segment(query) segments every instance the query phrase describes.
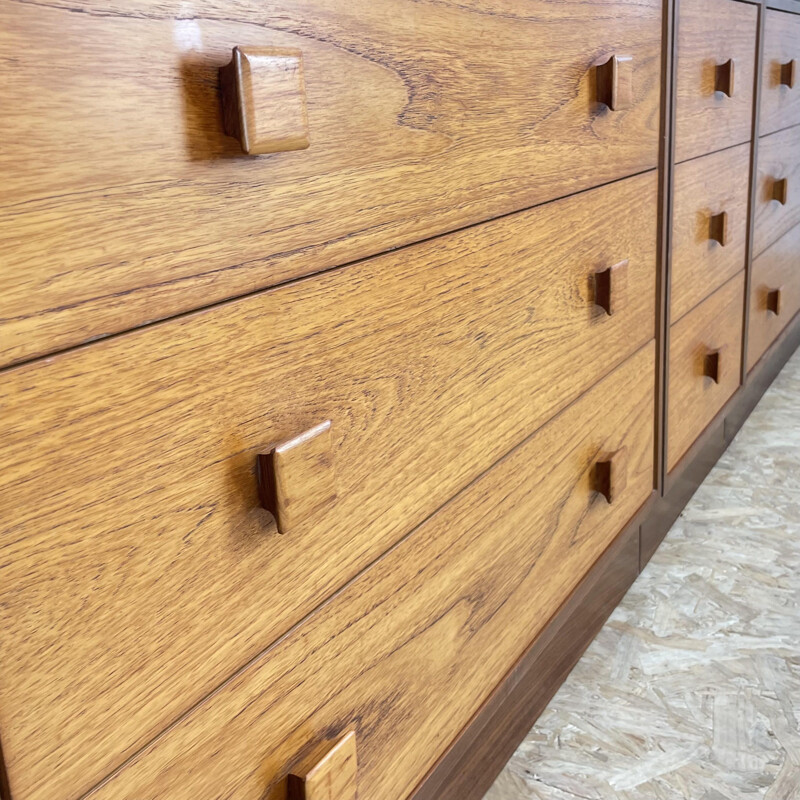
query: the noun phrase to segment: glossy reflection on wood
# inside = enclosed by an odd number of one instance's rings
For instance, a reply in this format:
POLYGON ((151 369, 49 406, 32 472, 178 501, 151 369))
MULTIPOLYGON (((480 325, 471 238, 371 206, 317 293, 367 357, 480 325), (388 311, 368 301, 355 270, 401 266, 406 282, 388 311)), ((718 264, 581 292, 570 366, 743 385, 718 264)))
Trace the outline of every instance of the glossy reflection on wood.
MULTIPOLYGON (((3 254, 3 289, 0 293, 0 364, 25 359, 365 257, 655 167, 658 154, 662 0, 528 0, 520 5, 503 0, 315 0, 267 3, 196 0, 187 13, 185 0, 77 0, 72 3, 4 3, 0 9, 0 51, 14 54, 14 80, 3 85, 4 145, 0 153, 0 250, 3 254), (244 54, 267 48, 301 52, 310 140, 309 149, 248 158, 224 131, 217 75, 237 45, 244 54), (597 99, 595 66, 621 47, 634 61, 630 107, 613 112, 597 99)), ((256 70, 252 86, 289 102, 291 114, 272 118, 254 96, 254 140, 302 143, 298 70, 256 70)))
MULTIPOLYGON (((3 664, 0 686, 0 726, 16 800, 51 800, 57 791, 77 797, 265 647, 524 438, 655 335, 656 176, 653 172, 241 300, 6 372, 0 379, 0 514, 6 523, 0 533, 0 647, 16 656, 3 664), (312 513, 281 537, 259 501, 255 471, 257 456, 329 418, 338 499, 319 516, 312 513), (628 303, 611 317, 593 303, 594 272, 627 259, 628 303)), ((328 475, 309 462, 315 480, 328 475)))
POLYGON ((460 732, 489 693, 514 664, 652 491, 654 345, 649 344, 463 491, 302 625, 160 738, 93 794, 92 800, 193 800, 199 797, 235 796, 239 800, 284 800, 286 774, 294 771, 296 761, 317 760, 345 730, 355 729, 359 741, 358 797, 403 800, 411 793, 448 743, 460 732), (593 469, 600 454, 615 452, 627 448, 627 485, 610 504, 593 490, 593 469))

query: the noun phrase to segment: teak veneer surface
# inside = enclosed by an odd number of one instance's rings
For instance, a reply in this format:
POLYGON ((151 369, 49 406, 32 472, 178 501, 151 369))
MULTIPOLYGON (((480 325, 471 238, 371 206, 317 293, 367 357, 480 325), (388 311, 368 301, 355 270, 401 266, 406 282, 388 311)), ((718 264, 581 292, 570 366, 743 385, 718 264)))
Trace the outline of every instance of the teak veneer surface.
POLYGON ((738 387, 740 381, 743 316, 744 272, 742 271, 671 327, 669 356, 668 469, 672 470, 680 459, 738 387), (718 383, 704 375, 705 358, 718 352, 718 383))
POLYGON ((768 247, 800 223, 800 126, 796 126, 761 138, 758 143, 757 178, 755 201, 754 257, 759 255, 768 247), (773 197, 775 180, 786 179, 786 203, 782 204, 773 197))
POLYGON ((25 359, 351 261, 655 167, 658 157, 662 0, 350 0, 240 2, 163 0, 50 0, 46 3, 5 2, 0 9, 0 50, 14 55, 13 77, 0 84, 5 140, 0 156, 0 244, 5 272, 0 302, 0 364, 25 359), (243 156, 238 141, 223 134, 217 71, 230 61, 233 46, 289 48, 302 53, 309 126, 309 149, 254 157, 243 156), (616 112, 597 101, 596 67, 614 55, 632 57, 632 103, 616 112))
MULTIPOLYGON (((800 15, 770 9, 766 10, 764 47, 762 67, 759 133, 763 135, 791 126, 800 124, 800 15), (782 66, 791 62, 795 61, 795 79, 793 87, 782 84, 782 66)), ((800 11, 800 4, 796 10, 800 11)))
POLYGON ((732 149, 719 152, 676 165, 674 175, 674 199, 671 273, 671 321, 676 321, 734 275, 744 269, 748 223, 748 198, 750 186, 750 145, 744 144, 732 149), (711 216, 727 212, 727 240, 724 245, 710 238, 711 216))
POLYGON ((470 486, 295 631, 178 724, 96 792, 90 800, 190 800, 236 796, 237 800, 285 800, 285 776, 299 762, 313 761, 345 731, 356 729, 359 765, 358 798, 405 799, 439 755, 522 654, 627 521, 652 492, 654 346, 649 344, 470 486), (603 453, 627 450, 627 487, 611 505, 591 488, 593 466, 603 453))
POLYGON ((654 335, 657 174, 653 172, 198 313, 9 370, 0 376, 0 514, 5 522, 0 538, 0 726, 15 800, 59 800, 80 795, 472 480, 654 335), (331 420, 331 457, 336 473, 336 501, 322 518, 311 517, 282 537, 258 502, 255 457, 326 420, 331 420), (611 316, 593 303, 594 273, 626 260, 625 299, 611 316))
POLYGON ((749 141, 751 137, 758 9, 755 5, 728 0, 680 0, 677 36, 675 158, 678 162, 749 141), (716 90, 716 66, 734 61, 734 81, 732 97, 716 90))
POLYGON ((752 369, 773 342, 800 309, 800 226, 796 226, 753 261, 751 281, 747 363, 748 370, 752 369), (777 289, 781 289, 781 302, 780 313, 776 315, 768 306, 768 293, 777 289))

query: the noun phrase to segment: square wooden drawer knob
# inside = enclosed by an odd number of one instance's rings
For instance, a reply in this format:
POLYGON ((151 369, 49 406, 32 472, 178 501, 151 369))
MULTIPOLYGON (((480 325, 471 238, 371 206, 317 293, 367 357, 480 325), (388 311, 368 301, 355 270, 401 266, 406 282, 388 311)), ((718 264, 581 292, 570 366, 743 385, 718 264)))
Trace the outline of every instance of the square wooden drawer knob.
POLYGON ((614 503, 625 489, 627 484, 627 465, 628 459, 627 448, 623 447, 615 452, 601 455, 594 466, 593 483, 594 490, 605 497, 606 501, 610 504, 614 503))
POLYGON ((288 800, 356 800, 357 786, 357 753, 355 732, 350 732, 345 736, 318 762, 307 772, 289 775, 287 790, 288 800))
POLYGON ((621 311, 625 304, 627 292, 627 286, 628 260, 625 260, 603 270, 594 273, 594 303, 601 308, 610 316, 621 311))
POLYGON ((268 453, 258 455, 258 470, 259 494, 262 506, 274 515, 279 533, 287 533, 299 524, 319 514, 336 500, 335 475, 333 459, 331 432, 331 422, 327 420, 291 439, 277 445, 268 453))
POLYGON ((794 88, 796 80, 796 61, 793 59, 788 62, 780 65, 780 84, 789 88, 790 90, 794 88))
POLYGON ((735 85, 735 63, 732 58, 722 64, 718 64, 715 69, 715 91, 723 94, 729 97, 733 97, 735 85))
POLYGON ((782 178, 773 180, 771 199, 776 201, 782 205, 786 205, 788 198, 788 178, 782 178))
POLYGON ((768 312, 776 316, 781 316, 783 293, 782 288, 779 288, 768 290, 766 297, 766 307, 768 312))
POLYGON ((710 219, 709 236, 710 240, 714 241, 724 247, 728 241, 728 215, 725 210, 719 213, 712 215, 710 219))
POLYGON ((611 111, 617 111, 629 108, 633 102, 633 60, 631 56, 621 56, 613 55, 604 63, 596 67, 597 93, 598 102, 605 104, 611 111))
POLYGON ((720 350, 711 350, 704 355, 703 366, 703 375, 711 379, 715 384, 719 384, 720 380, 721 360, 721 354, 720 350))
POLYGON ((302 56, 301 51, 275 48, 246 48, 234 47, 231 62, 219 70, 223 107, 225 133, 238 139, 244 152, 252 155, 304 149, 309 146, 309 133, 302 56))

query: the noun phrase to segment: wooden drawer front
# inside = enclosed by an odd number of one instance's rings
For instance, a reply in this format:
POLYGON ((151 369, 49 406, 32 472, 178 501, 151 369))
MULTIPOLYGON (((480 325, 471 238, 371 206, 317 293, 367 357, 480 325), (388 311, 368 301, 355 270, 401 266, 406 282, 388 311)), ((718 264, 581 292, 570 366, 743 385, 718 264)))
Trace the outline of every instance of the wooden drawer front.
POLYGON ((669 355, 668 470, 672 469, 737 388, 740 382, 744 276, 741 272, 671 327, 669 355))
POLYGON ((800 226, 797 226, 753 261, 750 296, 750 311, 748 335, 748 371, 756 364, 767 349, 800 309, 800 226))
MULTIPOLYGON (((130 0, 121 13, 112 0, 79 0, 68 8, 5 2, 0 13, 1 49, 14 54, 15 79, 0 89, 5 118, 0 224, 5 279, 0 299, 0 363, 22 359, 337 265, 651 168, 657 164, 660 90, 661 0, 576 0, 571 3, 439 0, 324 0, 221 3, 197 0, 188 19, 184 1, 130 0), (286 48, 300 52, 307 105, 308 149, 245 157, 235 139, 224 136, 216 71, 231 60, 231 48, 286 48), (623 55, 621 90, 632 79, 630 106, 612 111, 598 100, 597 65, 623 55)), ((300 131, 298 77, 287 89, 300 131)))
POLYGON ((347 730, 355 730, 358 747, 358 797, 399 800, 409 793, 533 639, 625 523, 652 492, 654 347, 647 346, 457 497, 293 633, 166 734, 92 796, 92 800, 193 800, 198 797, 273 800, 285 797, 284 775, 311 759, 347 730), (627 484, 611 504, 592 488, 597 460, 625 451, 627 484))
POLYGON ((754 257, 758 255, 800 223, 800 125, 759 139, 758 160, 758 173, 755 207, 754 257))
POLYGON ((676 321, 745 266, 749 184, 750 180, 750 144, 744 145, 680 164, 675 168, 673 239, 671 278, 671 321, 676 321))
POLYGON ((766 9, 764 50, 762 69, 761 102, 759 122, 759 133, 763 135, 794 125, 800 124, 800 15, 766 9))
POLYGON ((679 13, 676 88, 677 94, 675 154, 676 161, 681 161, 751 140, 752 110, 758 10, 756 6, 734 0, 681 0, 679 13), (729 61, 733 61, 733 80, 730 86, 725 66, 729 61))
POLYGON ((17 799, 74 797, 264 647, 580 393, 652 338, 654 332, 657 175, 653 172, 213 309, 8 371, 0 380, 0 515, 6 524, 0 537, 0 645, 8 657, 0 670, 0 728, 17 799), (312 514, 282 537, 259 503, 254 472, 256 456, 329 419, 330 431, 282 450, 282 475, 295 483, 286 492, 312 514), (593 303, 595 276, 613 265, 611 316, 593 303))

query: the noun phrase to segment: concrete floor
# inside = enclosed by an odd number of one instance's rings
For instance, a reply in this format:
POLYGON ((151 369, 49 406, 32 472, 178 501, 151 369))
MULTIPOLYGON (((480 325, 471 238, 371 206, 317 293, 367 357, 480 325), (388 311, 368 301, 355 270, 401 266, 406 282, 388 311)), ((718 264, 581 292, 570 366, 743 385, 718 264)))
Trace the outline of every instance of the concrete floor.
POLYGON ((486 795, 485 800, 646 800, 739 800, 800 798, 800 446, 800 351, 787 365, 665 539, 661 547, 486 795))

